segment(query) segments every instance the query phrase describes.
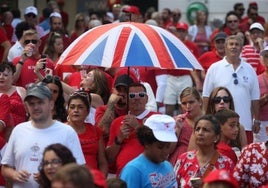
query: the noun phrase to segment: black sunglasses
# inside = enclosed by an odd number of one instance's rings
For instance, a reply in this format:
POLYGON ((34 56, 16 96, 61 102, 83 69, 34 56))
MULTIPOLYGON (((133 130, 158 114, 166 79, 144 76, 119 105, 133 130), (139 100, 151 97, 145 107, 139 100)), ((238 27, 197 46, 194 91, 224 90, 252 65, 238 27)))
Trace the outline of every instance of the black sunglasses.
POLYGON ((238 83, 237 75, 238 74, 234 73, 232 75, 235 79, 234 80, 234 84, 237 85, 238 83))
POLYGON ((30 43, 35 44, 37 44, 38 40, 33 39, 31 40, 25 40, 24 43, 26 45, 30 43))
POLYGON ((54 80, 56 81, 60 81, 60 78, 58 76, 46 75, 44 79, 44 81, 49 82, 49 83, 53 81, 54 80))
POLYGON ((140 92, 138 93, 129 93, 129 98, 133 99, 134 98, 141 97, 139 98, 143 98, 147 95, 146 94, 145 92, 140 92))
POLYGON ((215 97, 213 100, 214 103, 217 104, 218 104, 223 100, 224 103, 229 103, 231 100, 232 99, 228 96, 225 96, 221 97, 215 97))
POLYGON ((32 13, 26 14, 27 17, 31 17, 36 18, 36 15, 32 13))

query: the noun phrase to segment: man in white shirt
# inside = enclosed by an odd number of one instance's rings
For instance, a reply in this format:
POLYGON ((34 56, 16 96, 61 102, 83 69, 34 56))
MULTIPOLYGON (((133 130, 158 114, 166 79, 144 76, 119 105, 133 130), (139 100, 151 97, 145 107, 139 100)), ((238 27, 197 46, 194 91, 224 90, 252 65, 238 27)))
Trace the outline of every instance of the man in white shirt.
POLYGON ((257 75, 251 65, 247 63, 240 59, 240 54, 242 50, 243 44, 241 37, 236 35, 232 35, 227 38, 225 44, 225 50, 226 56, 221 60, 211 65, 206 75, 203 88, 203 98, 204 108, 206 111, 209 96, 212 90, 216 87, 222 86, 227 88, 231 93, 234 100, 235 110, 240 116, 240 122, 244 127, 246 131, 248 143, 253 143, 253 132, 258 133, 260 129, 259 110, 259 104, 260 92, 257 75), (252 117, 254 117, 254 121, 252 123, 252 117))
POLYGON ((23 35, 24 31, 32 29, 35 30, 35 27, 27 22, 23 21, 23 22, 18 23, 15 29, 15 34, 18 39, 14 45, 9 49, 8 56, 7 58, 10 63, 15 57, 21 56, 22 52, 24 48, 24 39, 23 35))
POLYGON ((52 98, 52 94, 47 86, 41 83, 38 84, 34 84, 27 89, 27 93, 25 99, 25 104, 29 114, 30 114, 30 121, 25 122, 18 125, 14 128, 10 137, 5 153, 1 162, 2 166, 2 174, 6 179, 12 183, 14 188, 35 188, 39 187, 38 183, 36 182, 38 174, 38 168, 42 159, 42 154, 45 147, 54 143, 61 143, 70 149, 76 159, 77 163, 82 165, 86 163, 83 155, 78 137, 75 131, 68 125, 52 119, 52 111, 54 107, 54 102, 52 98))

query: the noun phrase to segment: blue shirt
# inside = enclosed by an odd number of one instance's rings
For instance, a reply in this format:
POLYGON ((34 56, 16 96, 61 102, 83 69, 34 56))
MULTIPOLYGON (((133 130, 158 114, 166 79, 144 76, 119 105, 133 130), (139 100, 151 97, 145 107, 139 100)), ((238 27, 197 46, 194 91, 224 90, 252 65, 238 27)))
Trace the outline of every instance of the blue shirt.
POLYGON ((126 182, 128 188, 164 188, 162 187, 169 188, 177 188, 178 186, 176 180, 176 178, 175 173, 171 164, 167 161, 166 161, 159 163, 155 163, 151 161, 142 154, 140 154, 140 155, 128 163, 127 164, 123 169, 120 175, 120 178, 126 182))

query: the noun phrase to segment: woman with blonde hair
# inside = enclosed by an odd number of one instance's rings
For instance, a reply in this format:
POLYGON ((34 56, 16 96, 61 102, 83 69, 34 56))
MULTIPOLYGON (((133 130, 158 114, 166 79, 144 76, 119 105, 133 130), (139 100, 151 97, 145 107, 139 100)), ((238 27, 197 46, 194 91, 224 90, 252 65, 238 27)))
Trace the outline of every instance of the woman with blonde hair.
POLYGON ((89 21, 87 17, 83 14, 82 13, 78 13, 75 17, 75 23, 74 28, 71 33, 70 38, 71 42, 72 42, 82 34, 88 30, 88 21, 89 21))

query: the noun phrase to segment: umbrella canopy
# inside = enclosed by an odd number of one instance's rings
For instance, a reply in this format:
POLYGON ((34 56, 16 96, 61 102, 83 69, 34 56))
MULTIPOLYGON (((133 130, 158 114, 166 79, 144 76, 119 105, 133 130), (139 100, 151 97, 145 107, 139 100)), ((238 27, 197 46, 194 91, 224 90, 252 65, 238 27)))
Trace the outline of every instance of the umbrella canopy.
POLYGON ((57 63, 57 66, 62 65, 87 65, 105 67, 128 67, 132 66, 155 67, 167 69, 188 69, 186 70, 198 69, 202 70, 202 67, 188 48, 174 35, 168 31, 159 27, 141 23, 124 22, 120 23, 116 23, 108 24, 96 27, 86 32, 76 39, 63 53, 57 63))

